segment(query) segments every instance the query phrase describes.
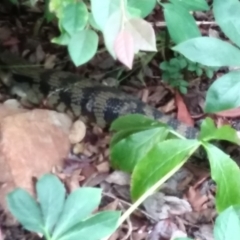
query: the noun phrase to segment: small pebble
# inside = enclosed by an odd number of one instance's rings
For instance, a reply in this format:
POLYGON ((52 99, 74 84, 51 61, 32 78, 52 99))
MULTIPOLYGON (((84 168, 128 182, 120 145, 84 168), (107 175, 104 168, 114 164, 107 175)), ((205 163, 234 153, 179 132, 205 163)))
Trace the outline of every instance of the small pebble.
POLYGON ((7 100, 2 104, 12 109, 17 109, 21 107, 21 104, 15 99, 9 99, 7 100))
POLYGON ((82 121, 78 120, 74 122, 70 131, 69 135, 69 139, 71 144, 75 144, 81 142, 85 136, 86 134, 86 127, 84 123, 82 121))
POLYGON ((82 143, 78 143, 74 145, 73 149, 73 153, 76 155, 77 155, 83 152, 84 150, 84 145, 82 143))

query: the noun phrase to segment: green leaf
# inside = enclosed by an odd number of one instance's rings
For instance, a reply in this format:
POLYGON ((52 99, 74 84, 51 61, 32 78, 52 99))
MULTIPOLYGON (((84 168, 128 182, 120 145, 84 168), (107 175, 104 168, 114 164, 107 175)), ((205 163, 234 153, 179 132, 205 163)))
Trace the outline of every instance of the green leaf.
POLYGON ((208 68, 206 69, 205 70, 206 75, 209 79, 213 78, 214 74, 214 70, 213 70, 209 68, 208 68))
POLYGON ((65 190, 64 186, 56 176, 51 174, 46 174, 43 176, 37 181, 36 188, 38 200, 39 201, 43 217, 45 230, 47 233, 51 233, 53 228, 55 225, 62 211, 65 199, 66 190, 65 190))
POLYGON ((187 88, 183 86, 180 86, 179 89, 182 94, 186 94, 187 92, 187 88))
POLYGON ((222 111, 235 108, 240 106, 240 96, 239 92, 240 86, 240 72, 238 71, 233 71, 224 75, 216 80, 210 87, 207 92, 205 106, 204 111, 207 113, 213 113, 222 111))
POLYGON ((95 21, 95 20, 92 13, 90 13, 89 16, 89 22, 92 27, 97 30, 100 30, 99 27, 95 21))
POLYGON ((60 23, 63 27, 70 35, 74 35, 78 32, 84 29, 88 21, 88 11, 86 6, 84 2, 80 1, 81 2, 75 1, 77 2, 71 2, 68 4, 63 9, 62 17, 60 19, 60 23))
POLYGON ((169 72, 163 72, 162 77, 164 81, 165 79, 166 83, 170 78, 170 76, 169 72))
POLYGON ((181 58, 180 60, 179 58, 179 62, 181 69, 183 69, 187 67, 187 60, 185 58, 181 58))
POLYGON ((62 32, 60 36, 58 37, 53 38, 51 41, 53 43, 65 46, 66 45, 68 45, 70 41, 70 37, 68 33, 66 32, 62 32))
POLYGON ((199 76, 199 77, 203 74, 203 70, 201 68, 197 68, 196 71, 197 76, 199 76))
POLYGON ((216 201, 216 208, 218 212, 222 212, 231 205, 240 204, 240 170, 237 164, 230 157, 215 146, 209 143, 204 143, 203 145, 207 153, 211 168, 211 175, 212 179, 216 182, 217 186, 216 201))
POLYGON ((181 43, 171 49, 180 53, 193 62, 197 62, 203 65, 208 66, 215 67, 232 66, 236 66, 240 65, 240 50, 229 43, 216 38, 210 37, 200 37, 194 38, 181 43))
POLYGON ((49 6, 49 1, 51 0, 45 0, 44 12, 44 16, 46 19, 48 23, 54 18, 54 15, 51 11, 50 13, 49 6))
POLYGON ((189 11, 208 11, 209 9, 209 7, 206 1, 204 0, 190 0, 192 1, 186 0, 170 0, 171 2, 180 4, 189 11))
POLYGON ((176 58, 172 58, 172 60, 171 58, 169 62, 170 64, 170 65, 177 68, 178 69, 180 69, 180 61, 176 58))
MULTIPOLYGON (((100 0, 102 1, 96 0, 91 0, 91 8, 94 19, 100 30, 102 31, 104 30, 106 25, 109 20, 110 17, 114 12, 122 10, 120 8, 120 1, 122 0, 113 0, 115 1, 109 0, 100 0)), ((112 28, 114 28, 114 22, 112 22, 112 28)))
POLYGON ((18 188, 7 195, 7 201, 8 207, 10 211, 18 221, 22 224, 24 228, 30 231, 31 231, 44 234, 44 229, 43 231, 44 225, 43 220, 40 208, 39 206, 31 195, 26 191, 18 188))
POLYGON ((110 211, 104 211, 106 212, 101 212, 87 219, 83 222, 77 224, 73 227, 60 238, 58 240, 93 240, 101 239, 111 234, 116 230, 118 221, 120 216, 120 212, 114 211, 116 212, 110 211))
POLYGON ((97 50, 98 42, 98 35, 93 30, 87 29, 83 30, 72 36, 69 42, 68 49, 69 55, 70 53, 71 58, 76 66, 79 66, 89 61, 95 54, 97 50))
POLYGON ((58 18, 61 18, 62 17, 62 13, 65 6, 66 8, 66 6, 69 2, 64 1, 60 0, 52 0, 50 1, 49 2, 49 10, 50 12, 54 12, 58 18))
POLYGON ((169 63, 167 61, 163 61, 159 66, 161 70, 167 70, 169 63))
POLYGON ((184 8, 180 6, 177 6, 173 4, 164 4, 164 15, 168 30, 171 37, 173 41, 177 44, 189 39, 201 36, 200 30, 199 29, 192 15, 184 8))
POLYGON ((141 17, 141 10, 138 9, 130 6, 127 6, 127 7, 129 18, 132 18, 137 17, 137 18, 141 17))
POLYGON ((55 239, 62 238, 60 237, 66 234, 64 233, 70 230, 70 229, 84 220, 96 209, 100 203, 101 199, 101 189, 96 188, 84 187, 85 188, 80 188, 71 193, 68 197, 64 206, 64 208, 57 225, 55 231, 54 229, 53 238, 55 239))
POLYGON ((152 119, 141 114, 127 114, 129 115, 121 116, 114 121, 111 125, 111 131, 118 131, 118 132, 114 134, 111 140, 110 147, 111 148, 118 142, 123 139, 135 133, 157 127, 157 126, 162 127, 169 128, 168 125, 152 119))
POLYGON ((17 5, 19 4, 19 1, 17 0, 10 0, 11 3, 17 5))
POLYGON ((214 227, 214 235, 215 239, 220 240, 239 240, 240 232, 240 207, 238 206, 230 206, 230 207, 223 211, 216 219, 214 227))
POLYGON ((148 16, 153 10, 155 8, 156 4, 157 1, 155 0, 128 0, 128 5, 131 7, 139 9, 141 12, 141 17, 144 18, 148 16))
POLYGON ((36 4, 38 0, 30 0, 30 3, 33 8, 36 4))
POLYGON ((240 2, 237 0, 231 0, 226 1, 218 0, 214 0, 213 3, 213 10, 214 16, 217 22, 221 29, 226 35, 229 39, 239 47, 240 47, 240 17, 239 19, 240 11, 240 2))
POLYGON ((114 131, 129 130, 138 128, 156 126, 165 126, 159 122, 141 114, 127 114, 129 115, 121 116, 114 121, 111 125, 110 131, 114 131))
POLYGON ((199 141, 195 140, 171 139, 157 144, 149 151, 145 155, 145 156, 136 166, 133 171, 131 185, 131 196, 134 201, 140 197, 150 188, 157 183, 171 171, 174 169, 177 171, 186 161, 189 156, 199 147, 199 141))
POLYGON ((114 168, 118 168, 124 171, 131 172, 135 166, 151 149, 156 143, 165 139, 168 133, 167 129, 161 127, 154 128, 135 133, 131 135, 126 138, 119 141, 110 149, 111 163, 114 168))
POLYGON ((238 138, 236 130, 231 127, 227 125, 222 126, 219 128, 216 127, 213 120, 209 117, 205 119, 204 120, 201 125, 201 130, 199 135, 199 139, 203 141, 220 140, 224 140, 229 141, 233 143, 240 144, 240 139, 238 138))

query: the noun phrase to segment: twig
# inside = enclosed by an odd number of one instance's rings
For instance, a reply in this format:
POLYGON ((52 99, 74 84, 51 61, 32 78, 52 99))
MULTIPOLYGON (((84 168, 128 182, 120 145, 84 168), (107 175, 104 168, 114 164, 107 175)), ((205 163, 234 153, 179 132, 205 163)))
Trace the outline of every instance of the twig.
MULTIPOLYGON (((125 204, 130 207, 131 205, 132 207, 132 204, 124 200, 120 199, 113 195, 109 193, 103 192, 103 195, 111 198, 115 200, 117 199, 118 200, 122 203, 125 204)), ((141 209, 137 208, 136 210, 140 211, 141 213, 155 222, 157 222, 157 221, 154 217, 150 215, 145 211, 141 209)))
MULTIPOLYGON (((131 236, 133 229, 132 224, 129 217, 128 219, 127 217, 126 221, 128 225, 128 229, 127 234, 120 240, 126 240, 131 236)), ((125 210, 121 202, 120 203, 121 209, 124 210, 125 210)))
MULTIPOLYGON (((199 25, 210 25, 217 26, 217 23, 214 21, 196 21, 196 24, 199 25)), ((151 22, 152 25, 158 27, 166 27, 166 22, 158 21, 159 22, 153 23, 151 22)))

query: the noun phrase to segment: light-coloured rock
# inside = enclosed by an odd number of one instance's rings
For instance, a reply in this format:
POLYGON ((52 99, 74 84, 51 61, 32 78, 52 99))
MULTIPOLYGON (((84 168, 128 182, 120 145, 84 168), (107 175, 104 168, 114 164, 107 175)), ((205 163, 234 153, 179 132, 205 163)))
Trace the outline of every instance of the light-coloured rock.
POLYGON ((78 120, 74 122, 70 131, 69 138, 70 142, 73 144, 74 144, 78 143, 82 141, 86 134, 86 126, 82 121, 78 120))
POLYGON ((19 102, 15 99, 10 99, 6 100, 3 104, 4 106, 10 109, 17 109, 21 108, 21 103, 19 102))
POLYGON ((0 123, 2 119, 8 116, 14 115, 16 114, 28 112, 29 110, 18 108, 11 107, 1 104, 0 105, 0 123))
POLYGON ((0 188, 0 204, 5 205, 5 199, 6 189, 9 191, 14 187, 7 187, 10 186, 21 187, 33 193, 32 177, 39 177, 44 174, 51 171, 52 168, 57 165, 62 165, 63 160, 67 155, 70 149, 70 144, 68 136, 72 122, 68 116, 54 111, 42 110, 34 110, 22 113, 12 115, 10 110, 10 116, 6 116, 5 111, 5 107, 0 106, 0 116, 5 115, 5 117, 0 118, 0 130, 1 134, 0 149, 1 158, 0 159, 0 182, 4 182, 5 188, 0 188))

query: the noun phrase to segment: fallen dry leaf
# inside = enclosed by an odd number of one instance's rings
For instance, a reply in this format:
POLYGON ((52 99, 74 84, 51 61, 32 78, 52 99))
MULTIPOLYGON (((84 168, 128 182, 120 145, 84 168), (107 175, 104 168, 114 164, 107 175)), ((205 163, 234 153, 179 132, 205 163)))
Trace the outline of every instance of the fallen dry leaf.
POLYGON ((83 186, 94 187, 98 185, 103 183, 108 176, 108 173, 96 173, 94 174, 87 179, 84 183, 83 186))
POLYGON ((185 168, 181 168, 161 186, 161 192, 162 192, 168 195, 180 195, 186 190, 187 190, 189 184, 192 180, 193 179, 193 175, 189 170, 185 168))
POLYGON ((188 201, 191 205, 194 211, 198 212, 203 210, 207 208, 207 206, 206 204, 209 199, 208 196, 204 195, 201 194, 199 190, 195 189, 194 187, 190 187, 187 193, 186 192, 186 197, 188 201))
POLYGON ((146 103, 148 99, 149 95, 149 90, 147 89, 143 89, 142 91, 142 95, 141 100, 146 103))
POLYGON ((163 106, 158 108, 158 110, 163 111, 161 112, 167 113, 173 111, 176 107, 174 99, 172 99, 163 106))
POLYGON ((96 165, 96 167, 99 173, 108 173, 110 170, 109 162, 108 161, 104 161, 104 162, 99 163, 101 164, 96 165))
POLYGON ((191 206, 190 205, 186 200, 178 198, 179 197, 169 196, 165 196, 164 199, 166 203, 165 205, 168 205, 169 209, 168 211, 173 215, 181 215, 187 212, 191 212, 192 210, 191 206))
POLYGON ((177 119, 182 122, 188 125, 189 126, 194 126, 194 122, 184 102, 182 97, 178 91, 176 91, 175 94, 175 99, 178 111, 177 109, 177 119))
POLYGON ((39 63, 44 60, 45 56, 45 52, 43 50, 41 45, 38 45, 36 49, 36 54, 35 52, 36 58, 36 62, 39 63))
POLYGON ((110 183, 122 186, 126 185, 130 185, 130 174, 129 174, 125 172, 116 170, 117 171, 112 172, 108 177, 106 180, 109 184, 110 183))
POLYGON ((146 210, 146 211, 153 219, 158 220, 171 217, 171 216, 176 215, 181 215, 187 212, 193 211, 190 205, 186 200, 182 199, 172 196, 165 196, 162 192, 158 192, 148 197, 143 203, 143 205, 146 210))
POLYGON ((102 211, 112 211, 117 210, 119 204, 119 200, 117 199, 114 200, 102 208, 99 209, 102 211))
POLYGON ((81 173, 81 169, 79 169, 75 171, 71 174, 70 178, 66 178, 65 181, 65 182, 68 187, 70 193, 79 188, 80 184, 80 182, 84 181, 85 179, 84 177, 80 175, 81 173))
POLYGON ((223 111, 216 113, 215 114, 215 115, 223 117, 232 117, 230 118, 239 117, 240 115, 240 107, 236 108, 223 111))
POLYGON ((198 231, 195 232, 194 235, 196 238, 208 240, 213 240, 217 238, 214 238, 213 233, 213 225, 211 224, 203 224, 199 227, 198 231))
POLYGON ((148 101, 151 102, 156 103, 160 103, 160 102, 169 92, 170 91, 166 90, 166 88, 162 86, 156 86, 155 88, 154 86, 153 93, 148 97, 148 101))
POLYGON ((83 175, 85 179, 84 183, 89 179, 97 174, 98 174, 98 172, 95 166, 92 165, 94 164, 90 164, 85 166, 82 168, 82 177, 83 175))
POLYGON ((56 60, 56 56, 54 55, 49 55, 45 58, 44 67, 46 69, 51 69, 55 66, 56 60))
POLYGON ((183 218, 187 221, 193 225, 197 224, 198 226, 201 223, 208 223, 212 222, 217 215, 217 214, 216 210, 212 209, 205 209, 200 212, 189 212, 185 214, 184 214, 183 218))
POLYGON ((129 187, 128 185, 120 186, 122 185, 114 185, 113 188, 115 192, 114 191, 114 195, 115 195, 120 198, 130 202, 131 200, 130 194, 129 187))
POLYGON ((163 238, 164 239, 170 239, 171 237, 178 229, 177 225, 172 221, 174 220, 169 219, 165 219, 160 221, 154 226, 153 230, 148 238, 150 240, 158 240, 163 238))

